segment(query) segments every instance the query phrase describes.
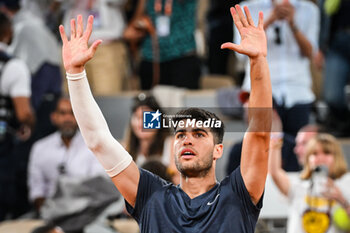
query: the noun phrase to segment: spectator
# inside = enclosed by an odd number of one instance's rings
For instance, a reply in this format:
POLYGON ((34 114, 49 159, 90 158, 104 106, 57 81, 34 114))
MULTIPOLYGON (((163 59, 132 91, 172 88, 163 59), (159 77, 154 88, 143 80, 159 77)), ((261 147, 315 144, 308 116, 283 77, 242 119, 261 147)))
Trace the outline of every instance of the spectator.
POLYGON ((9 53, 24 60, 28 66, 31 73, 32 78, 31 82, 32 92, 31 100, 37 116, 37 124, 35 132, 35 140, 52 133, 55 129, 50 122, 50 114, 55 108, 57 100, 61 93, 62 79, 60 71, 60 61, 57 41, 41 19, 25 9, 20 7, 19 0, 0 0, 1 10, 13 21, 14 33, 13 39, 9 48, 9 53))
POLYGON ((131 110, 132 112, 130 123, 126 138, 126 149, 131 155, 138 166, 142 166, 149 158, 157 159, 167 166, 170 164, 170 142, 171 141, 167 140, 168 132, 166 129, 159 130, 155 129, 153 130, 143 129, 143 111, 155 111, 159 110, 159 112, 163 113, 162 109, 153 96, 147 96, 142 93, 134 99, 134 103, 131 110))
POLYGON ((55 36, 59 36, 58 33, 59 33, 57 29, 58 27, 61 23, 63 17, 64 9, 65 4, 61 4, 64 2, 61 0, 22 0, 21 2, 21 6, 26 9, 27 9, 35 15, 39 17, 44 21, 46 25, 52 32, 55 36))
POLYGON ((52 3, 57 2, 61 2, 61 0, 20 0, 20 6, 28 10, 40 18, 45 21, 46 15, 50 10, 50 7, 52 3))
POLYGON ((85 145, 74 117, 69 99, 62 97, 58 102, 56 110, 52 113, 51 117, 53 124, 57 126, 58 131, 38 141, 34 144, 30 155, 29 170, 29 178, 28 183, 30 190, 30 200, 33 201, 37 211, 39 211, 45 199, 53 196, 55 192, 57 183, 60 176, 79 177, 92 177, 98 174, 103 174, 104 172, 102 168, 97 161, 89 149, 85 145))
POLYGON ((64 24, 66 28, 70 28, 70 19, 81 13, 85 19, 90 15, 94 15, 94 30, 89 41, 93 41, 97 39, 101 39, 104 41, 95 55, 95 59, 90 62, 86 65, 86 69, 89 74, 89 79, 93 93, 96 95, 113 95, 123 90, 123 86, 125 83, 128 73, 128 60, 126 46, 122 40, 122 36, 125 26, 125 18, 123 10, 126 0, 79 0, 81 1, 70 0, 64 18, 64 24))
POLYGON ((200 68, 200 63, 196 55, 196 46, 194 34, 196 25, 196 16, 197 0, 168 0, 164 1, 158 0, 139 0, 137 9, 133 20, 127 29, 124 34, 126 39, 131 40, 139 39, 146 34, 140 31, 140 20, 141 15, 147 15, 150 19, 151 23, 146 23, 144 29, 152 32, 153 38, 157 37, 158 42, 152 39, 150 34, 146 35, 141 46, 141 63, 139 69, 139 73, 142 90, 148 90, 157 84, 170 85, 194 89, 199 88, 200 68), (153 69, 154 63, 159 63, 160 69, 159 77, 152 76, 158 71, 153 69))
POLYGON ((12 37, 12 29, 10 21, 4 14, 0 13, 0 70, 1 74, 0 79, 0 221, 4 220, 7 216, 12 218, 16 218, 27 211, 28 205, 26 193, 21 192, 23 187, 20 187, 21 182, 18 182, 24 177, 17 177, 21 171, 22 165, 26 160, 26 158, 15 153, 15 149, 24 141, 28 139, 35 122, 34 115, 30 102, 31 89, 30 88, 30 73, 27 67, 23 61, 17 58, 12 58, 5 52, 12 37))
POLYGON ((318 131, 319 131, 318 126, 314 125, 306 125, 299 130, 297 135, 295 141, 296 144, 294 148, 294 152, 296 155, 299 163, 301 167, 304 165, 305 161, 305 152, 307 143, 314 137, 317 135, 318 131))
POLYGON ((314 232, 309 229, 317 229, 318 232, 324 232, 333 233, 340 232, 336 227, 331 220, 334 209, 338 206, 342 206, 345 208, 349 205, 350 195, 350 191, 349 187, 350 177, 347 173, 347 165, 340 145, 334 137, 328 134, 319 134, 310 140, 307 146, 304 166, 299 179, 291 179, 281 168, 280 162, 281 144, 280 139, 272 138, 270 148, 269 167, 269 171, 275 183, 281 192, 289 199, 290 205, 287 233, 314 232), (319 181, 318 173, 316 168, 320 166, 324 166, 328 172, 323 183, 319 181), (335 190, 339 191, 337 196, 335 190))
MULTIPOLYGON (((309 60, 315 50, 317 52, 317 41, 319 30, 319 12, 315 4, 309 1, 299 0, 285 0, 281 3, 276 0, 267 1, 262 0, 242 2, 251 9, 252 15, 257 16, 258 11, 262 11, 267 16, 264 22, 264 26, 267 35, 269 68, 271 72, 271 78, 273 94, 277 106, 276 107, 282 121, 284 133, 285 132, 295 137, 299 129, 308 123, 311 110, 311 106, 314 99, 314 95, 311 89, 312 80, 309 65, 309 60)), ((243 89, 249 89, 250 71, 247 63, 243 89)), ((235 43, 239 42, 239 34, 236 29, 235 34, 235 43)), ((242 59, 242 56, 237 57, 242 59)))

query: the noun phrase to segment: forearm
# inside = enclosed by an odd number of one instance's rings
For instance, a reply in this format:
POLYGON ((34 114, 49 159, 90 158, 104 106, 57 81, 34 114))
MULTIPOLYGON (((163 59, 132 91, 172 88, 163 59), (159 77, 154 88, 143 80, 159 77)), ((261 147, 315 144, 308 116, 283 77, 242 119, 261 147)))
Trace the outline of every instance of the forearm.
POLYGON ((110 132, 107 124, 99 107, 94 99, 89 87, 88 81, 86 77, 78 80, 68 80, 68 86, 73 109, 74 114, 76 118, 81 132, 85 142, 95 155, 108 174, 108 175, 112 177, 118 174, 126 168, 131 163, 132 159, 130 155, 125 150, 113 137, 110 132))
POLYGON ((91 150, 95 150, 101 142, 106 135, 110 134, 107 124, 103 116, 101 111, 93 97, 89 85, 87 78, 83 78, 81 79, 72 81, 68 79, 68 87, 73 111, 81 132, 87 145, 91 150))
POLYGON ((269 133, 271 130, 272 106, 272 94, 270 77, 268 64, 265 56, 261 56, 254 58, 250 58, 251 74, 251 91, 249 101, 249 132, 258 132, 269 133))
POLYGON ((265 56, 261 56, 254 59, 250 58, 251 72, 251 92, 249 100, 249 122, 248 131, 244 137, 242 149, 241 168, 242 176, 246 186, 254 203, 258 202, 263 192, 268 169, 268 151, 270 135, 271 125, 272 101, 271 86, 267 61, 265 56))
POLYGON ((312 56, 312 51, 313 49, 311 44, 309 41, 297 27, 294 23, 289 25, 291 26, 290 27, 295 39, 296 39, 298 45, 300 49, 302 55, 306 57, 311 58, 312 56))
POLYGON ((30 100, 28 97, 16 97, 11 100, 13 101, 17 119, 22 124, 27 125, 32 128, 33 126, 34 128, 35 120, 35 119, 33 111, 31 107, 30 100))

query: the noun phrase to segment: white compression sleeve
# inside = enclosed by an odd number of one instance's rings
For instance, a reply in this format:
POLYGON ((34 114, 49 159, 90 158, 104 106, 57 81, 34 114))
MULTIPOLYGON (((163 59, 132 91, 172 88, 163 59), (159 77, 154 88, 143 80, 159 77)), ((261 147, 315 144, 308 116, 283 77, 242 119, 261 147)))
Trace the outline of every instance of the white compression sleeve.
POLYGON ((94 153, 110 177, 117 175, 130 165, 132 158, 119 142, 115 140, 110 132, 107 124, 99 107, 94 99, 89 86, 85 71, 78 74, 67 74, 68 85, 73 111, 78 123, 81 132, 86 144, 94 153))

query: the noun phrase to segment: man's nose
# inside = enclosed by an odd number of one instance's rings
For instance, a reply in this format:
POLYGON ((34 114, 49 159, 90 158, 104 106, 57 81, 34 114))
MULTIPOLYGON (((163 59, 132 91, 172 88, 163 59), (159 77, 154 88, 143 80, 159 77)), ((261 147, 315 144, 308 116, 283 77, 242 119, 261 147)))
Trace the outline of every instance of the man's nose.
POLYGON ((186 135, 183 141, 183 144, 186 145, 192 145, 192 143, 193 141, 191 136, 190 135, 186 135))

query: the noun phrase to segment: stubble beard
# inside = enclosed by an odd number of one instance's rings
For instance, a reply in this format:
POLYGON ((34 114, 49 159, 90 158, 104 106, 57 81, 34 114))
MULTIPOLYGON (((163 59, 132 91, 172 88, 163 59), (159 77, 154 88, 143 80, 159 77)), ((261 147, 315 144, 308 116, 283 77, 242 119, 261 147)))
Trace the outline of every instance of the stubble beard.
POLYGON ((62 138, 71 139, 73 138, 77 131, 77 127, 63 127, 59 129, 62 138))
POLYGON ((213 163, 213 152, 209 153, 209 155, 205 156, 204 156, 203 160, 197 160, 188 165, 185 165, 179 161, 179 157, 175 156, 175 164, 177 168, 177 169, 183 176, 188 177, 204 177, 208 174, 212 167, 213 163))

